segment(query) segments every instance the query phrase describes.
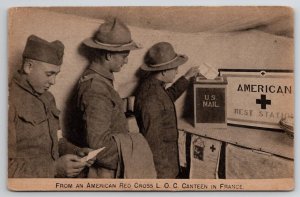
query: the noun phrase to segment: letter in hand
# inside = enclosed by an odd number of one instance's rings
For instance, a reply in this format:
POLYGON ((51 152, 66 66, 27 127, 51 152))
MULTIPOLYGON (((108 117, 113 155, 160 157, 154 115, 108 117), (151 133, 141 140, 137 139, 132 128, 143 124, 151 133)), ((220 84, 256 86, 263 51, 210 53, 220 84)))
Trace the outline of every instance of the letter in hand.
POLYGON ((89 154, 89 153, 94 151, 93 149, 87 148, 79 148, 76 152, 77 155, 81 157, 81 162, 86 162, 87 166, 88 167, 89 167, 96 161, 96 157, 91 158, 87 160, 82 158, 86 158, 89 154))
POLYGON ((59 158, 55 161, 55 177, 59 178, 68 177, 76 177, 84 168, 87 165, 86 162, 81 162, 81 158, 76 155, 67 154, 59 158))
POLYGON ((88 155, 82 158, 81 159, 82 162, 86 162, 88 163, 92 162, 92 164, 95 162, 97 154, 104 150, 105 148, 106 147, 101 147, 103 148, 100 148, 96 150, 90 151, 88 155))
POLYGON ((201 74, 207 79, 215 79, 218 75, 218 71, 215 67, 210 65, 211 64, 205 63, 203 63, 200 67, 199 69, 201 74))
POLYGON ((192 67, 188 70, 184 76, 187 80, 189 80, 193 77, 197 76, 199 72, 199 66, 196 66, 192 67))

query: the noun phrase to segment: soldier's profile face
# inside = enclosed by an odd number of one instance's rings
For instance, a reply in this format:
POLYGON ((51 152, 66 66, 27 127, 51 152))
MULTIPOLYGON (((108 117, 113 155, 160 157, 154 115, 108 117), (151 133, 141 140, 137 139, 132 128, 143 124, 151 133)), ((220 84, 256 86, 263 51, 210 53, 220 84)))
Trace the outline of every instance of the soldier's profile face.
POLYGON ((39 61, 31 60, 33 61, 29 60, 31 65, 26 65, 24 66, 29 66, 28 72, 24 71, 27 73, 28 77, 27 76, 28 81, 33 88, 37 93, 42 94, 50 88, 50 86, 55 84, 56 75, 60 72, 60 66, 55 65, 39 61))
POLYGON ((111 54, 111 66, 110 71, 113 72, 119 72, 121 70, 122 66, 128 63, 128 59, 129 51, 123 51, 125 52, 120 52, 111 54))
POLYGON ((175 68, 171 69, 165 71, 164 81, 167 83, 172 83, 174 81, 175 77, 178 72, 178 68, 175 68))

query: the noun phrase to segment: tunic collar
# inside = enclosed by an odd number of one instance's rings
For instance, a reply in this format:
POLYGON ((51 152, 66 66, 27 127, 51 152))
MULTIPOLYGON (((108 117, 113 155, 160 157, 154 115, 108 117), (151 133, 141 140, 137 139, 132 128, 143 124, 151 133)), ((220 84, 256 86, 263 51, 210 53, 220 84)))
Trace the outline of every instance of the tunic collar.
POLYGON ((154 77, 149 77, 148 82, 149 83, 153 85, 159 85, 157 86, 165 87, 166 85, 163 81, 159 80, 154 77))
POLYGON ((114 76, 112 72, 109 71, 100 64, 98 63, 93 62, 90 66, 89 69, 92 70, 98 74, 108 79, 113 81, 114 80, 114 76))
POLYGON ((16 83, 18 85, 23 89, 30 93, 31 94, 38 97, 41 95, 35 91, 34 90, 27 80, 25 73, 24 75, 20 70, 14 75, 13 79, 16 83))

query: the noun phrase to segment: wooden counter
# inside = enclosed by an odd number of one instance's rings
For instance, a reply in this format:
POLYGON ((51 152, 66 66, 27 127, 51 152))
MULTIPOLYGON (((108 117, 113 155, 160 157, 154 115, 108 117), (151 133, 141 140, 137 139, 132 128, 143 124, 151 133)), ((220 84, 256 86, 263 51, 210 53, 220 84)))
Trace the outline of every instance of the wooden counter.
POLYGON ((235 126, 228 126, 227 129, 217 129, 203 130, 196 128, 190 123, 182 119, 178 119, 178 129, 183 131, 201 136, 210 138, 229 143, 269 153, 290 159, 294 159, 294 150, 293 146, 294 140, 288 137, 284 132, 276 131, 272 131, 260 129, 239 127, 235 126))

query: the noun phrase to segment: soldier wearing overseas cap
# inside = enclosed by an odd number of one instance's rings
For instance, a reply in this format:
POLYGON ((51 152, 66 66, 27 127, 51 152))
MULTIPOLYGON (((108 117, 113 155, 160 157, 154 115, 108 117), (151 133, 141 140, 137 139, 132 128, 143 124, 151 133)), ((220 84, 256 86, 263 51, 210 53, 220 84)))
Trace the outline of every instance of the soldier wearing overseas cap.
POLYGON ((181 77, 169 88, 165 89, 165 85, 168 83, 172 83, 177 73, 177 68, 188 60, 188 57, 184 55, 176 54, 171 44, 166 42, 159 42, 151 47, 145 55, 144 63, 140 68, 148 73, 148 76, 142 83, 138 89, 136 95, 134 107, 134 110, 140 131, 146 138, 152 151, 157 174, 157 178, 164 178, 173 179, 178 177, 179 169, 178 136, 176 112, 174 103, 187 88, 190 79, 198 74, 198 67, 193 67, 189 69, 185 75, 181 77))
POLYGON ((122 66, 128 62, 128 56, 130 51, 140 48, 131 38, 131 33, 127 26, 118 19, 114 19, 108 20, 100 26, 94 37, 85 39, 83 43, 89 49, 92 54, 90 59, 91 63, 87 69, 83 73, 78 85, 77 91, 77 95, 74 97, 76 101, 76 113, 78 118, 77 125, 74 130, 76 129, 78 138, 73 131, 70 140, 75 143, 82 146, 87 146, 93 149, 98 149, 104 147, 106 148, 97 155, 97 159, 93 166, 89 169, 89 173, 88 177, 99 178, 115 178, 119 158, 117 146, 113 137, 114 134, 123 133, 128 133, 128 124, 123 109, 123 102, 113 85, 114 77, 113 73, 121 70, 122 66))
POLYGON ((62 136, 59 126, 59 111, 56 107, 54 96, 48 90, 50 86, 55 84, 55 77, 60 72, 60 68, 63 60, 64 46, 60 41, 49 42, 34 35, 28 37, 23 54, 23 63, 21 68, 14 76, 10 84, 9 93, 9 129, 8 134, 9 140, 8 154, 9 158, 8 163, 8 178, 43 178, 66 177, 73 177, 78 175, 85 166, 90 166, 94 161, 85 162, 81 162, 79 156, 84 156, 88 153, 89 149, 80 149, 66 141, 62 136), (67 154, 59 157, 59 151, 67 154))

